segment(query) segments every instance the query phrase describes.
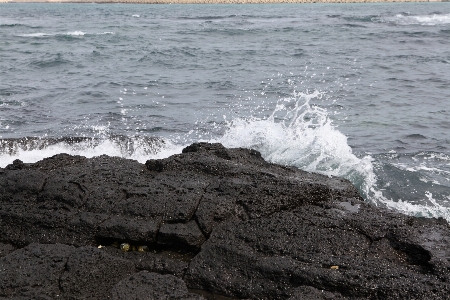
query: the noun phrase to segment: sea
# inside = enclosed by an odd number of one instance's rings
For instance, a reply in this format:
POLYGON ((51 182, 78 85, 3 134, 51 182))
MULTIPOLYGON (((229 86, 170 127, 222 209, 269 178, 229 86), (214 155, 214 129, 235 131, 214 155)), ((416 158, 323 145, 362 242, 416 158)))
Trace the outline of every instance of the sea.
POLYGON ((138 160, 143 163, 148 159, 163 158, 179 153, 187 145, 198 141, 218 142, 228 147, 256 148, 268 161, 330 176, 340 176, 352 181, 367 202, 414 216, 450 218, 450 3, 380 3, 336 4, 168 5, 37 3, 2 3, 0 7, 0 167, 5 167, 16 159, 30 163, 61 153, 91 157, 105 154, 138 160))

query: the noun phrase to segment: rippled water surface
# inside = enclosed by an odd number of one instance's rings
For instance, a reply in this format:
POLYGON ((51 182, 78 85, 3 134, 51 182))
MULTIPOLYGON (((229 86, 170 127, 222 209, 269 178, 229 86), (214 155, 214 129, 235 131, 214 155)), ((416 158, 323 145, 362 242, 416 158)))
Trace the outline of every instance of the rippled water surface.
POLYGON ((450 3, 359 4, 229 5, 23 4, 0 4, 0 168, 18 158, 29 163, 60 152, 91 156, 106 154, 133 158, 143 162, 150 157, 164 157, 181 151, 182 147, 194 141, 217 141, 229 146, 259 149, 268 160, 326 174, 346 177, 354 183, 368 201, 389 206, 414 215, 441 216, 450 221, 450 32, 450 3))

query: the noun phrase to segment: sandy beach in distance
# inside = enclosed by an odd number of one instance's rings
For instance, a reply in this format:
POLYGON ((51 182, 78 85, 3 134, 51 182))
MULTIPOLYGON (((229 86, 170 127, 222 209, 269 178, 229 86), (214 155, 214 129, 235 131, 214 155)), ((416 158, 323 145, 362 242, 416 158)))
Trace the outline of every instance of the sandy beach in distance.
POLYGON ((275 3, 357 3, 380 2, 449 2, 450 0, 93 0, 43 0, 0 0, 0 3, 125 3, 148 4, 252 4, 275 3))

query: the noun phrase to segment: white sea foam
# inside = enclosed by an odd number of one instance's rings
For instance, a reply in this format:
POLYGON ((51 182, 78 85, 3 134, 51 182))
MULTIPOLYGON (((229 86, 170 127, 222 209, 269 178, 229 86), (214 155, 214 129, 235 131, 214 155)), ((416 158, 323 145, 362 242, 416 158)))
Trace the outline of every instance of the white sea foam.
POLYGON ((26 37, 42 37, 51 36, 53 35, 48 33, 44 33, 38 32, 40 33, 37 33, 23 34, 17 36, 26 37))
POLYGON ((338 130, 332 123, 326 110, 316 105, 311 104, 312 99, 321 98, 322 94, 317 91, 310 94, 296 92, 290 97, 281 99, 272 115, 266 119, 251 118, 247 119, 236 119, 230 122, 224 136, 218 140, 227 147, 245 147, 259 150, 266 159, 272 162, 293 166, 312 172, 317 172, 331 176, 339 176, 347 178, 363 192, 367 198, 373 201, 378 193, 374 188, 376 177, 373 171, 372 157, 368 156, 361 158, 355 156, 347 142, 347 137, 338 130))
MULTIPOLYGON (((372 159, 369 155, 360 159, 353 154, 345 136, 333 126, 326 110, 310 103, 312 99, 320 98, 322 94, 317 91, 310 94, 295 93, 290 97, 279 100, 276 108, 270 117, 263 119, 251 118, 245 119, 237 118, 227 123, 227 129, 222 137, 206 140, 212 142, 220 142, 229 147, 245 147, 259 150, 267 160, 281 164, 295 166, 308 171, 317 172, 332 176, 341 176, 349 179, 364 192, 366 197, 370 199, 375 195, 373 188, 376 181, 376 177, 373 171, 372 159)), ((135 147, 132 152, 123 150, 123 145, 105 138, 102 143, 88 144, 79 143, 75 144, 60 143, 46 147, 40 150, 32 149, 19 149, 11 154, 4 154, 0 156, 0 163, 3 167, 18 158, 25 162, 33 162, 58 153, 66 153, 91 157, 104 154, 129 158, 144 162, 149 158, 163 158, 176 153, 180 153, 183 147, 192 141, 183 138, 183 143, 173 143, 166 139, 164 145, 148 151, 145 147, 135 147)), ((109 126, 98 126, 92 129, 100 136, 109 136, 109 126)), ((139 144, 139 140, 132 143, 139 144)))
POLYGON ((450 161, 450 156, 443 153, 422 153, 424 152, 420 153, 417 155, 423 157, 424 160, 433 160, 446 161, 450 161))
POLYGON ((401 170, 413 173, 419 174, 421 181, 425 182, 429 182, 436 185, 448 186, 448 178, 450 178, 450 169, 447 163, 449 156, 443 153, 426 153, 422 152, 422 153, 417 154, 410 157, 403 157, 403 162, 390 162, 390 164, 401 170))
POLYGON ((450 176, 450 172, 448 171, 442 170, 438 168, 434 167, 429 167, 422 164, 418 166, 409 167, 405 166, 404 165, 404 169, 411 172, 423 171, 427 171, 433 173, 450 176))
MULTIPOLYGON (((377 186, 377 177, 374 171, 374 162, 372 156, 357 157, 347 142, 347 137, 338 130, 329 117, 328 111, 314 103, 319 103, 323 93, 316 91, 312 93, 295 92, 291 97, 280 99, 273 113, 268 118, 236 118, 230 121, 225 121, 226 129, 222 137, 205 140, 211 142, 220 142, 228 147, 241 147, 252 148, 260 151, 265 159, 272 162, 293 166, 312 172, 317 172, 330 176, 339 176, 349 179, 361 192, 364 198, 377 205, 383 204, 388 207, 410 215, 433 217, 443 217, 450 222, 450 210, 434 198, 430 192, 425 192, 423 204, 413 204, 401 199, 390 199, 384 196, 382 189, 377 186)), ((189 143, 198 139, 191 140, 182 138, 183 143, 175 143, 166 138, 163 143, 150 144, 140 137, 128 138, 125 142, 107 138, 109 131, 108 126, 99 126, 93 129, 101 136, 106 137, 95 143, 90 142, 72 143, 63 142, 36 149, 18 149, 9 153, 0 154, 0 166, 4 167, 17 158, 29 163, 60 153, 92 157, 104 154, 132 159, 143 163, 150 158, 156 159, 163 158, 179 153, 189 143)), ((445 159, 445 157, 436 155, 432 157, 445 159)), ((412 167, 404 165, 405 169, 412 167)), ((432 154, 425 157, 431 158, 432 154)))
MULTIPOLYGON (((24 37, 45 37, 62 35, 77 36, 83 36, 87 34, 86 32, 80 31, 70 31, 72 32, 62 33, 55 33, 57 34, 39 32, 37 33, 21 34, 17 36, 24 37)), ((96 33, 99 35, 105 35, 110 34, 112 35, 116 33, 114 32, 104 32, 100 33, 96 33)))
POLYGON ((67 32, 67 35, 74 36, 84 36, 86 33, 82 31, 73 31, 71 32, 67 32))
POLYGON ((134 138, 130 138, 123 142, 112 139, 97 140, 94 142, 90 141, 86 141, 78 143, 73 143, 61 142, 43 147, 20 147, 9 153, 6 151, 0 154, 0 168, 12 163, 15 159, 19 159, 26 163, 33 163, 60 153, 65 153, 73 155, 81 155, 89 158, 106 154, 106 155, 134 159, 144 164, 149 158, 158 159, 168 157, 174 154, 180 153, 184 146, 174 144, 169 140, 159 143, 149 143, 143 138, 138 137, 134 138))
MULTIPOLYGON (((293 166, 312 172, 317 172, 331 176, 339 176, 349 179, 361 192, 364 198, 376 205, 383 205, 409 215, 429 217, 443 217, 450 222, 450 209, 439 204, 432 196, 430 192, 425 193, 423 202, 430 205, 419 205, 410 203, 406 201, 389 199, 384 195, 382 190, 377 184, 378 179, 374 171, 373 157, 367 155, 361 158, 355 156, 347 142, 347 138, 333 125, 326 110, 310 102, 314 99, 320 98, 321 94, 317 91, 311 94, 295 93, 292 97, 279 100, 277 107, 270 117, 265 119, 249 118, 245 119, 239 118, 228 123, 228 128, 222 138, 216 140, 229 147, 243 147, 252 148, 260 151, 264 158, 272 162, 293 166)), ((440 154, 433 157, 444 158, 440 154)))
POLYGON ((384 201, 387 207, 394 209, 405 214, 421 217, 432 217, 437 218, 441 217, 450 222, 450 208, 440 205, 433 197, 431 192, 427 191, 424 195, 431 204, 431 205, 412 204, 406 201, 401 200, 397 201, 384 201))
POLYGON ((441 14, 425 15, 411 16, 407 16, 400 14, 398 14, 392 21, 399 24, 404 25, 410 25, 415 24, 431 26, 437 25, 441 25, 450 24, 450 14, 441 14))

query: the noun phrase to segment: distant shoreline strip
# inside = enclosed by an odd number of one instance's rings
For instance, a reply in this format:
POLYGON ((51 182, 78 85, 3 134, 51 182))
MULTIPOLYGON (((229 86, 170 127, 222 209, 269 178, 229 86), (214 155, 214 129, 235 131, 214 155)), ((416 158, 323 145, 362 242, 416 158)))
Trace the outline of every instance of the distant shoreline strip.
POLYGON ((261 4, 294 3, 365 3, 388 2, 450 2, 450 0, 116 0, 45 0, 0 0, 0 3, 123 3, 146 4, 261 4))

